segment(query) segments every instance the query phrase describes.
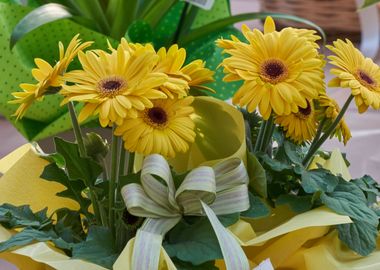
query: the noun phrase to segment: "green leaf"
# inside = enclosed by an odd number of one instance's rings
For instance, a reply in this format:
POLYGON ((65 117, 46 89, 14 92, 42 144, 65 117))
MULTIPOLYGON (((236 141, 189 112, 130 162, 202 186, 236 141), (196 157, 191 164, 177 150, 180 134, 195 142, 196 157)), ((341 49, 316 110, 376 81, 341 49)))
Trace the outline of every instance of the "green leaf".
POLYGON ((380 196, 380 185, 371 177, 367 175, 366 175, 361 178, 351 180, 351 183, 355 184, 357 186, 362 190, 365 195, 367 199, 367 205, 371 206, 372 205, 377 203, 377 197, 380 196))
POLYGON ((65 163, 68 176, 71 180, 77 180, 79 179, 83 181, 87 187, 94 186, 95 182, 102 171, 102 167, 97 163, 89 158, 80 157, 77 144, 66 141, 62 139, 56 137, 54 140, 56 148, 57 153, 61 154, 65 160, 65 163))
POLYGON ((264 169, 254 154, 247 152, 247 169, 250 181, 249 183, 249 187, 253 189, 257 194, 264 198, 267 198, 267 183, 266 174, 264 169))
POLYGON ((172 258, 174 259, 172 260, 178 270, 217 270, 219 269, 215 266, 215 262, 213 261, 206 262, 202 264, 198 265, 194 265, 188 262, 184 262, 176 258, 172 258))
POLYGON ((337 186, 339 181, 338 177, 337 177, 327 170, 321 168, 313 170, 306 171, 304 171, 301 176, 302 180, 301 184, 306 193, 313 193, 319 191, 332 192, 336 186, 337 186))
POLYGON ((273 159, 266 154, 262 153, 257 153, 257 156, 262 160, 263 164, 264 167, 276 172, 285 173, 293 173, 293 167, 289 164, 273 159))
POLYGON ((263 12, 258 12, 254 13, 245 13, 225 18, 218 20, 206 25, 195 29, 190 32, 180 40, 180 44, 186 44, 192 41, 196 40, 200 38, 219 31, 224 28, 238 22, 255 19, 265 19, 268 15, 274 18, 290 20, 303 23, 314 28, 319 31, 324 41, 326 41, 326 36, 323 30, 319 26, 314 23, 310 21, 296 16, 284 14, 277 13, 263 12))
POLYGON ((73 250, 73 258, 81 259, 86 260, 110 269, 119 255, 116 250, 114 240, 111 232, 108 228, 99 226, 90 226, 89 231, 86 241, 74 245, 73 250))
POLYGON ((339 238, 342 241, 349 247, 356 252, 362 256, 366 256, 376 249, 377 245, 377 236, 378 234, 377 227, 372 224, 368 223, 364 221, 360 221, 353 219, 354 223, 350 224, 343 224, 337 226, 339 238))
POLYGON ((283 145, 287 156, 293 163, 298 164, 302 164, 303 157, 302 146, 297 145, 292 142, 288 140, 285 140, 283 145))
POLYGON ((364 3, 361 8, 365 8, 369 6, 373 5, 379 2, 380 2, 380 0, 365 0, 364 3))
POLYGON ((281 195, 277 198, 275 202, 277 206, 286 204, 289 205, 290 209, 295 212, 298 213, 302 213, 307 211, 311 209, 313 204, 312 201, 313 196, 299 196, 291 194, 284 194, 286 195, 281 195))
POLYGON ((12 48, 19 40, 32 31, 37 28, 45 24, 55 21, 67 18, 73 17, 73 16, 68 8, 62 5, 54 3, 50 3, 39 7, 35 9, 26 15, 15 27, 11 35, 10 42, 10 48, 12 48))
POLYGON ((223 258, 218 241, 210 223, 207 218, 204 217, 198 218, 196 222, 191 224, 187 223, 183 220, 174 227, 165 237, 164 248, 170 257, 175 257, 182 261, 190 263, 194 265, 200 265, 209 261, 223 258))
POLYGON ((69 243, 75 243, 80 242, 85 240, 85 233, 83 229, 81 217, 79 212, 71 210, 66 208, 62 208, 55 212, 57 216, 57 221, 54 227, 56 233, 60 237, 65 241, 69 243))
POLYGON ((42 242, 52 241, 58 248, 67 249, 71 249, 72 245, 66 242, 57 236, 55 232, 51 230, 47 231, 42 231, 31 228, 27 228, 22 231, 14 235, 6 241, 0 243, 0 252, 13 248, 27 245, 35 241, 42 242))
POLYGON ((362 191, 354 184, 341 179, 340 182, 333 192, 329 193, 322 193, 320 200, 328 207, 339 214, 350 216, 354 223, 349 225, 341 225, 338 227, 340 239, 351 248, 351 249, 364 256, 373 251, 376 246, 377 235, 378 217, 374 211, 368 207, 366 198, 362 191))
POLYGON ((250 192, 249 194, 250 208, 244 212, 241 213, 242 218, 243 217, 252 218, 260 218, 265 217, 270 215, 271 211, 269 207, 262 201, 260 197, 254 195, 250 192))
POLYGON ((85 185, 82 181, 74 180, 70 180, 63 170, 58 167, 56 163, 52 163, 44 167, 43 172, 40 177, 46 180, 51 181, 57 182, 65 186, 67 189, 56 194, 57 196, 69 198, 75 200, 80 206, 81 211, 85 214, 88 214, 88 208, 92 201, 82 196, 82 191, 86 189, 85 185))
POLYGON ((51 224, 51 220, 47 218, 46 212, 47 214, 47 208, 44 209, 35 213, 34 214, 28 205, 19 206, 15 206, 8 204, 4 204, 0 206, 0 224, 9 229, 15 228, 26 227, 32 227, 37 229, 41 229, 46 226, 51 224))
POLYGON ((230 226, 234 224, 238 221, 240 217, 240 213, 232 213, 234 214, 223 215, 219 215, 218 217, 219 221, 223 224, 224 227, 226 227, 230 226))

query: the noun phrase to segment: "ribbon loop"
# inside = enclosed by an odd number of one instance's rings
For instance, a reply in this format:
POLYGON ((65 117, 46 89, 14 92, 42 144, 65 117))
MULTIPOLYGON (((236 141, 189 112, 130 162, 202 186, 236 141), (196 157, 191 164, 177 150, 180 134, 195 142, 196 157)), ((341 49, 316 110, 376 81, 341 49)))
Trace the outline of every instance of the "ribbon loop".
MULTIPOLYGON (((145 269, 158 269, 161 244, 165 234, 175 226, 181 219, 183 215, 203 215, 208 218, 216 234, 228 270, 249 270, 249 263, 242 249, 235 239, 218 220, 217 215, 230 214, 247 210, 249 206, 248 189, 247 185, 249 180, 247 172, 243 163, 240 159, 232 159, 221 162, 212 168, 203 166, 190 171, 176 191, 176 189, 168 163, 162 156, 154 154, 145 158, 141 174, 141 184, 128 184, 122 188, 122 195, 129 212, 134 215, 147 218, 137 233, 133 251, 132 270, 145 269)), ((124 259, 119 257, 118 261, 124 259)))

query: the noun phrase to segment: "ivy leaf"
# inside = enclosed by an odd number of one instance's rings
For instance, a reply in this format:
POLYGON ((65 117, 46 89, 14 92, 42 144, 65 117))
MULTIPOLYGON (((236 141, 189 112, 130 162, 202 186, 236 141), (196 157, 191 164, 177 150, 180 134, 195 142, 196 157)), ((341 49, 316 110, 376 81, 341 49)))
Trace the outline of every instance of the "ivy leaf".
POLYGON ((217 270, 219 269, 215 266, 215 262, 213 261, 206 262, 202 264, 198 265, 194 265, 188 262, 184 262, 176 258, 172 258, 174 259, 172 260, 178 270, 217 270))
POLYGON ((164 248, 170 257, 175 257, 184 262, 188 262, 194 265, 200 265, 209 261, 223 258, 217 238, 208 219, 204 217, 198 218, 196 222, 190 224, 183 220, 174 227, 166 236, 164 244, 164 248))
POLYGON ((319 169, 304 171, 303 172, 301 176, 302 180, 301 184, 306 193, 313 193, 319 191, 332 192, 336 186, 337 186, 339 181, 338 177, 337 177, 327 170, 320 168, 319 169))
POLYGON ((31 228, 27 228, 22 231, 14 235, 6 241, 0 243, 0 252, 13 248, 27 245, 35 241, 42 242, 52 241, 58 248, 65 249, 71 249, 72 245, 66 242, 62 239, 58 237, 58 235, 52 230, 47 231, 43 231, 31 228))
POLYGON ((82 191, 86 188, 85 184, 81 181, 76 180, 70 180, 64 171, 58 167, 56 163, 52 163, 45 166, 45 167, 41 176, 40 177, 46 180, 50 181, 54 181, 64 185, 67 189, 61 192, 57 193, 57 196, 69 198, 75 200, 80 206, 81 211, 85 214, 88 214, 88 208, 91 203, 90 200, 82 196, 82 191))
POLYGON ((73 258, 76 258, 86 260, 110 269, 116 260, 119 255, 116 250, 114 240, 112 236, 111 232, 108 228, 99 226, 90 226, 89 231, 86 241, 79 243, 74 245, 73 250, 73 258))
POLYGON ((252 218, 260 218, 268 216, 271 212, 270 208, 257 196, 256 196, 251 193, 249 193, 250 208, 247 210, 241 213, 242 218, 243 217, 252 218))
POLYGON ((247 169, 249 177, 250 180, 249 185, 257 194, 264 198, 267 198, 267 183, 266 174, 264 169, 256 157, 256 156, 249 152, 247 152, 247 169))
POLYGON ((41 210, 35 213, 34 214, 28 205, 19 206, 15 206, 8 204, 4 204, 0 206, 0 224, 9 229, 15 228, 26 227, 32 227, 38 229, 42 229, 47 226, 51 224, 51 220, 47 218, 46 212, 47 214, 47 208, 41 210))
POLYGON ((293 211, 297 213, 302 213, 307 211, 311 209, 313 204, 312 201, 313 196, 310 195, 306 196, 299 196, 291 194, 287 194, 283 195, 280 195, 276 200, 276 206, 287 204, 290 208, 293 211))
POLYGON ((351 248, 351 249, 364 256, 373 251, 376 246, 377 235, 378 217, 374 211, 368 207, 366 198, 362 191, 354 184, 341 179, 340 179, 339 184, 332 193, 322 193, 320 199, 324 204, 339 214, 350 216, 355 223, 350 226, 339 226, 338 228, 340 232, 340 239, 351 248))
POLYGON ((83 181, 87 187, 94 186, 95 182, 102 171, 102 167, 97 163, 89 158, 80 157, 77 144, 68 142, 62 139, 56 137, 54 140, 56 148, 57 153, 61 154, 65 160, 65 163, 68 176, 71 180, 77 180, 79 179, 83 181))

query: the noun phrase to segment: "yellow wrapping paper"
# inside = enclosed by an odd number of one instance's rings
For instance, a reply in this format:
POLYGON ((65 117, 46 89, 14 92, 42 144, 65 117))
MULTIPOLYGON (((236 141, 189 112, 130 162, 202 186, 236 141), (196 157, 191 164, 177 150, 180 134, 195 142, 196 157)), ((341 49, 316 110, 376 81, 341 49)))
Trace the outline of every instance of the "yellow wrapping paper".
MULTIPOLYGON (((276 269, 304 269, 308 270, 325 269, 352 269, 369 270, 380 269, 380 250, 376 251, 367 257, 360 257, 349 250, 338 240, 336 232, 331 230, 330 225, 352 222, 348 217, 339 215, 323 207, 297 215, 283 207, 277 209, 270 217, 260 220, 242 220, 229 228, 244 247, 246 253, 253 267, 269 257, 276 269)), ((57 197, 53 194, 62 190, 62 186, 58 184, 41 180, 39 176, 47 162, 35 155, 30 145, 25 145, 0 161, 0 171, 4 174, 0 179, 1 203, 6 202, 18 205, 23 204, 30 204, 35 211, 49 205, 50 212, 59 207, 77 208, 76 203, 70 200, 57 197)), ((53 269, 64 270, 72 269, 105 270, 101 267, 84 261, 71 259, 47 243, 37 243, 9 252, 1 253, 0 257, 18 266, 20 270, 49 270, 53 269)), ((175 266, 162 248, 161 253, 161 269, 175 270, 175 266)), ((4 241, 11 236, 11 232, 0 227, 0 241, 4 241)), ((129 248, 121 255, 130 257, 134 241, 129 241, 129 248)), ((331 157, 330 164, 340 160, 338 152, 331 157)), ((127 270, 124 265, 115 265, 114 270, 127 270)), ((223 261, 218 261, 217 265, 223 270, 223 261)), ((333 173, 342 173, 337 170, 333 173)))

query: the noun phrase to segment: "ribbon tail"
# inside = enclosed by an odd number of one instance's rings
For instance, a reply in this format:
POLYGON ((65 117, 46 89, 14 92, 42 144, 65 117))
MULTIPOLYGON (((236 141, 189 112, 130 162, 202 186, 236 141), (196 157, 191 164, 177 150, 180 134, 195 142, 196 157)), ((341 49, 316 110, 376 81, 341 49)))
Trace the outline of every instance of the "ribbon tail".
POLYGON ((241 247, 235 239, 225 228, 220 222, 215 214, 211 208, 205 203, 201 201, 202 207, 212 226, 216 235, 223 255, 227 270, 250 270, 249 262, 244 252, 241 247))
POLYGON ((159 265, 160 255, 161 246, 164 235, 180 221, 181 217, 176 218, 162 219, 147 218, 142 226, 137 233, 133 250, 132 263, 131 270, 152 269, 158 269, 159 265))

